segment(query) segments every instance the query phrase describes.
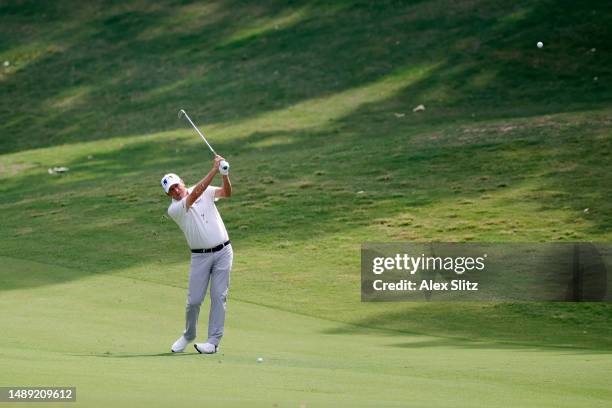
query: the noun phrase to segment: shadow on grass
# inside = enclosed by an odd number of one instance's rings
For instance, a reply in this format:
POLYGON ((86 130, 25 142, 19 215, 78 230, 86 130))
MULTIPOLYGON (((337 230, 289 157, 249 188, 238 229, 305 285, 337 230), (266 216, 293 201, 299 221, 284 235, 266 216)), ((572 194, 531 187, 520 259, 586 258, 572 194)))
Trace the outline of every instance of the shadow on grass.
MULTIPOLYGON (((507 123, 453 127, 398 129, 388 132, 383 140, 371 136, 372 127, 366 127, 368 119, 358 111, 338 119, 344 130, 330 137, 328 130, 256 131, 240 139, 219 142, 216 146, 219 151, 231 152, 235 196, 217 203, 236 245, 246 247, 285 239, 295 243, 312 241, 313 237, 348 232, 354 228, 371 226, 378 218, 390 236, 406 229, 400 217, 421 207, 438 205, 448 202, 483 202, 485 195, 505 194, 530 182, 534 183, 520 200, 551 209, 573 207, 580 218, 590 221, 593 233, 604 232, 612 217, 606 191, 610 190, 607 173, 610 164, 596 162, 572 167, 572 174, 555 170, 571 163, 580 163, 585 154, 595 156, 610 145, 610 139, 596 137, 605 123, 583 117, 578 135, 574 126, 535 126, 527 121, 514 125, 517 129, 509 134, 498 130, 507 123), (253 145, 273 139, 283 135, 291 141, 252 149, 253 145), (599 209, 598 213, 584 215, 583 205, 599 209)), ((64 164, 72 169, 68 174, 56 177, 38 173, 9 179, 3 186, 4 211, 6 218, 2 253, 13 257, 27 247, 26 258, 49 263, 49 253, 61 254, 51 262, 81 271, 85 275, 128 268, 143 263, 184 262, 186 253, 183 240, 174 223, 164 214, 169 201, 158 188, 160 176, 169 171, 177 172, 190 184, 201 178, 210 164, 203 147, 184 138, 166 140, 134 142, 88 159, 88 152, 64 164), (37 230, 37 246, 25 244, 37 230), (22 221, 24 216, 29 219, 26 227, 22 221)), ((440 239, 449 237, 421 230, 420 239, 440 239)), ((495 217, 510 218, 505 206, 498 209, 495 217)), ((443 231, 448 229, 448 220, 433 220, 443 231)), ((485 231, 484 225, 474 222, 474 232, 485 231)), ((460 211, 473 211, 465 204, 460 211)), ((576 239, 571 235, 561 239, 576 239)))
MULTIPOLYGON (((294 2, 276 1, 254 4, 229 0, 211 3, 163 1, 148 5, 137 2, 112 2, 102 5, 78 4, 66 0, 41 7, 36 3, 10 2, 2 4, 5 40, 0 45, 6 56, 17 60, 2 73, 3 98, 0 107, 2 117, 0 151, 9 152, 64 143, 167 130, 176 127, 173 113, 182 108, 210 123, 229 123, 368 84, 404 68, 432 64, 442 64, 424 81, 402 97, 374 107, 377 112, 407 112, 418 104, 425 104, 431 114, 406 118, 405 123, 414 125, 456 120, 474 114, 484 118, 504 112, 507 117, 554 112, 572 106, 571 110, 590 109, 610 101, 610 88, 592 81, 596 75, 602 84, 611 74, 610 54, 591 50, 605 50, 612 16, 600 2, 590 1, 563 4, 489 1, 457 2, 442 1, 320 2, 294 2), (547 39, 543 50, 534 47, 535 39, 547 39)), ((371 118, 389 125, 393 120, 371 118)))
POLYGON ((532 349, 540 351, 563 352, 579 354, 612 354, 612 332, 608 323, 612 317, 612 308, 606 303, 451 303, 439 302, 406 306, 401 310, 387 311, 325 331, 325 334, 357 334, 377 330, 390 338, 400 340, 390 344, 397 347, 418 349, 428 347, 450 347, 462 349, 514 349, 525 351, 532 349))
POLYGON ((437 338, 429 340, 404 342, 391 344, 390 346, 409 349, 435 348, 437 347, 444 348, 485 350, 489 349, 502 350, 514 350, 522 352, 543 352, 541 351, 555 352, 563 354, 612 354, 612 348, 599 350, 586 347, 566 345, 568 346, 543 343, 490 341, 491 342, 478 341, 467 339, 445 338, 437 338))
POLYGON ((108 353, 90 354, 72 354, 73 356, 84 357, 114 358, 120 358, 118 359, 129 358, 146 358, 169 357, 196 357, 203 358, 201 354, 195 353, 174 353, 170 352, 164 353, 152 353, 134 354, 114 353, 106 352, 108 353))

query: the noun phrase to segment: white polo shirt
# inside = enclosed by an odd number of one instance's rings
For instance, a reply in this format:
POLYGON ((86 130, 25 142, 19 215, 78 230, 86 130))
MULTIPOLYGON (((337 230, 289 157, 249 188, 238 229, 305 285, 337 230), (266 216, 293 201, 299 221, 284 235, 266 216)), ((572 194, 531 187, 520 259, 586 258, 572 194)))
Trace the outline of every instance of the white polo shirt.
MULTIPOLYGON (((221 188, 218 187, 208 186, 204 192, 192 205, 187 211, 186 208, 186 202, 187 196, 179 201, 173 199, 168 209, 168 214, 177 224, 182 230, 191 249, 204 249, 211 248, 223 243, 229 239, 226 229, 214 202, 215 191, 221 188)), ((193 188, 193 186, 187 190, 190 194, 193 188)))

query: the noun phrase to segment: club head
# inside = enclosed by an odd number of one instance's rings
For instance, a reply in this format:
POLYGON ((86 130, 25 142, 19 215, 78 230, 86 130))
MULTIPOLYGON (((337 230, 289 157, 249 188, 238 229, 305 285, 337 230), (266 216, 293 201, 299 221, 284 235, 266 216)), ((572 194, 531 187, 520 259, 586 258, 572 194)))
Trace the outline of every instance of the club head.
POLYGON ((180 118, 187 113, 182 109, 180 111, 179 109, 178 116, 180 118))

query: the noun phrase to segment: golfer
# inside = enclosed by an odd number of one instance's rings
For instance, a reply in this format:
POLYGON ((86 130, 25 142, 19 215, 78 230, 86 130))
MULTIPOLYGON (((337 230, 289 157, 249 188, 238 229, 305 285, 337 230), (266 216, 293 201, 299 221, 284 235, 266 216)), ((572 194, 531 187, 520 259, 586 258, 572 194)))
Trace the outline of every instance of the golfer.
POLYGON ((161 181, 164 192, 173 199, 168 209, 168 214, 178 225, 183 232, 191 251, 191 262, 186 310, 186 320, 184 333, 171 347, 171 352, 183 352, 187 345, 196 338, 196 330, 200 308, 210 282, 211 306, 209 316, 208 336, 206 342, 193 344, 198 353, 212 354, 218 351, 219 344, 224 332, 225 311, 233 257, 233 251, 225 226, 215 205, 215 199, 232 196, 232 188, 227 169, 222 176, 222 188, 210 186, 218 170, 223 157, 216 155, 211 171, 196 185, 187 189, 182 179, 172 173, 166 174, 161 181))

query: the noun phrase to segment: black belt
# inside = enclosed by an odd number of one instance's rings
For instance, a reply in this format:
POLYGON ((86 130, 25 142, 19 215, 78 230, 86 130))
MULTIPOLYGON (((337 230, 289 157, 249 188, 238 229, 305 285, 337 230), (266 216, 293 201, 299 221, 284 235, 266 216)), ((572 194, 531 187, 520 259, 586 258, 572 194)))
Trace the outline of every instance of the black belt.
POLYGON ((230 244, 231 242, 232 241, 228 240, 227 241, 212 248, 204 249, 191 249, 192 254, 193 253, 212 253, 217 252, 224 248, 226 246, 230 244))

